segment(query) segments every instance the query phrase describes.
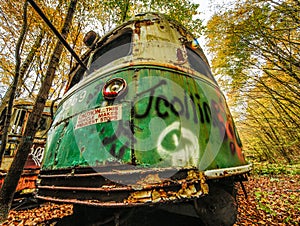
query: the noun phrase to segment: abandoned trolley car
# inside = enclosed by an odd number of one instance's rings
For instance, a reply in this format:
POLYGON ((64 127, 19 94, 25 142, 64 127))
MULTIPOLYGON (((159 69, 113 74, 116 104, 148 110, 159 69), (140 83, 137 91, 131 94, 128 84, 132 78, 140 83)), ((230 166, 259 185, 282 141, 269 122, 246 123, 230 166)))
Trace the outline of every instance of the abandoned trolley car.
MULTIPOLYGON (((74 206, 91 206, 105 208, 123 208, 154 205, 168 210, 201 217, 205 221, 213 221, 210 210, 217 214, 227 209, 229 215, 236 214, 233 196, 233 186, 236 181, 244 180, 251 167, 245 160, 240 140, 224 97, 212 74, 207 59, 194 36, 178 23, 160 14, 154 13, 145 13, 136 16, 100 38, 93 32, 89 32, 85 42, 91 48, 83 59, 89 70, 85 70, 79 65, 72 70, 68 90, 59 105, 51 128, 49 132, 40 178, 37 197, 44 200, 77 204, 74 206), (214 210, 208 208, 207 205, 214 205, 214 210), (222 205, 217 203, 222 199, 222 205)), ((223 221, 224 216, 215 220, 223 221)), ((235 216, 230 221, 234 222, 235 216)))

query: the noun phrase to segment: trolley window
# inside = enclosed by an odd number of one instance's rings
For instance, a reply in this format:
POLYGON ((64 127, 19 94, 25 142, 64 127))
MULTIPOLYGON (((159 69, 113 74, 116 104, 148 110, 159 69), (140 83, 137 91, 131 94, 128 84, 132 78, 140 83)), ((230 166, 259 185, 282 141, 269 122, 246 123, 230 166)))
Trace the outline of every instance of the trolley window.
POLYGON ((24 121, 26 113, 26 110, 19 109, 15 109, 17 110, 14 110, 13 117, 14 117, 12 127, 12 133, 17 134, 22 134, 22 129, 24 125, 24 121))
POLYGON ((131 54, 132 31, 127 31, 127 32, 121 35, 102 47, 94 54, 91 65, 88 71, 88 75, 89 74, 113 61, 131 54))
POLYGON ((189 63, 191 68, 192 68, 198 72, 206 76, 214 81, 215 81, 212 74, 210 69, 209 67, 203 60, 195 51, 188 47, 185 48, 187 49, 188 61, 189 63))

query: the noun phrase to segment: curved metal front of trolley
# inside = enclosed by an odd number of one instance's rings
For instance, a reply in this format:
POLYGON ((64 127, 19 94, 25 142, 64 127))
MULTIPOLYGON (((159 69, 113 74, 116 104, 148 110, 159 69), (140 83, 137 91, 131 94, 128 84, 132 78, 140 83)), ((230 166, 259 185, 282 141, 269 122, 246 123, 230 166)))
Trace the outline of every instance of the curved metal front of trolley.
MULTIPOLYGON (((70 90, 58 108, 52 128, 49 132, 46 152, 41 173, 38 197, 42 199, 90 205, 115 207, 140 205, 197 198, 207 194, 208 190, 205 180, 245 174, 250 170, 242 153, 241 144, 225 100, 204 61, 195 64, 197 53, 187 46, 164 40, 151 40, 147 42, 140 42, 142 26, 135 23, 135 29, 139 28, 140 33, 127 31, 122 33, 134 39, 129 41, 121 39, 122 44, 112 45, 115 52, 111 56, 101 49, 94 52, 87 78, 70 90), (122 56, 118 59, 113 59, 117 54, 122 56)), ((165 29, 161 22, 158 29, 165 29)))

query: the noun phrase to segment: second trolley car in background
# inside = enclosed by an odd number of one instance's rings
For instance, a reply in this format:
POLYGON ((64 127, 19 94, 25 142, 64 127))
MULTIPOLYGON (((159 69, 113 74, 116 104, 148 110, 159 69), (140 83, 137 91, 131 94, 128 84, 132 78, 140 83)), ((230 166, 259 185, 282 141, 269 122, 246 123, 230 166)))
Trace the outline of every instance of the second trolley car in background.
MULTIPOLYGON (((32 193, 36 188, 36 182, 39 171, 43 157, 46 140, 47 132, 49 128, 52 121, 51 110, 51 103, 47 102, 42 115, 37 132, 34 138, 33 145, 31 148, 31 151, 25 164, 24 169, 16 190, 17 194, 32 193)), ((8 138, 5 150, 0 167, 0 188, 4 180, 7 172, 12 162, 16 152, 21 139, 23 138, 23 133, 25 129, 29 115, 32 111, 33 105, 35 102, 23 99, 18 99, 14 101, 12 113, 11 122, 9 126, 8 134, 8 138)), ((1 138, 5 119, 6 109, 6 107, 0 114, 0 136, 1 138)), ((55 107, 53 104, 52 111, 55 111, 55 107)))

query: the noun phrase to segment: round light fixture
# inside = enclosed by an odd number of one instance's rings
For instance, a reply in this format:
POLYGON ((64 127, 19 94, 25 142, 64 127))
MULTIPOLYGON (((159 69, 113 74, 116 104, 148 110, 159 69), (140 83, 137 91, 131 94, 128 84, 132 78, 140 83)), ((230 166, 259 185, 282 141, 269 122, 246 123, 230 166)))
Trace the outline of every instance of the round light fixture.
POLYGON ((109 99, 113 99, 117 97, 117 96, 121 96, 125 92, 127 88, 127 84, 125 80, 121 78, 114 78, 108 81, 107 81, 102 90, 102 95, 103 93, 104 98, 109 99))

